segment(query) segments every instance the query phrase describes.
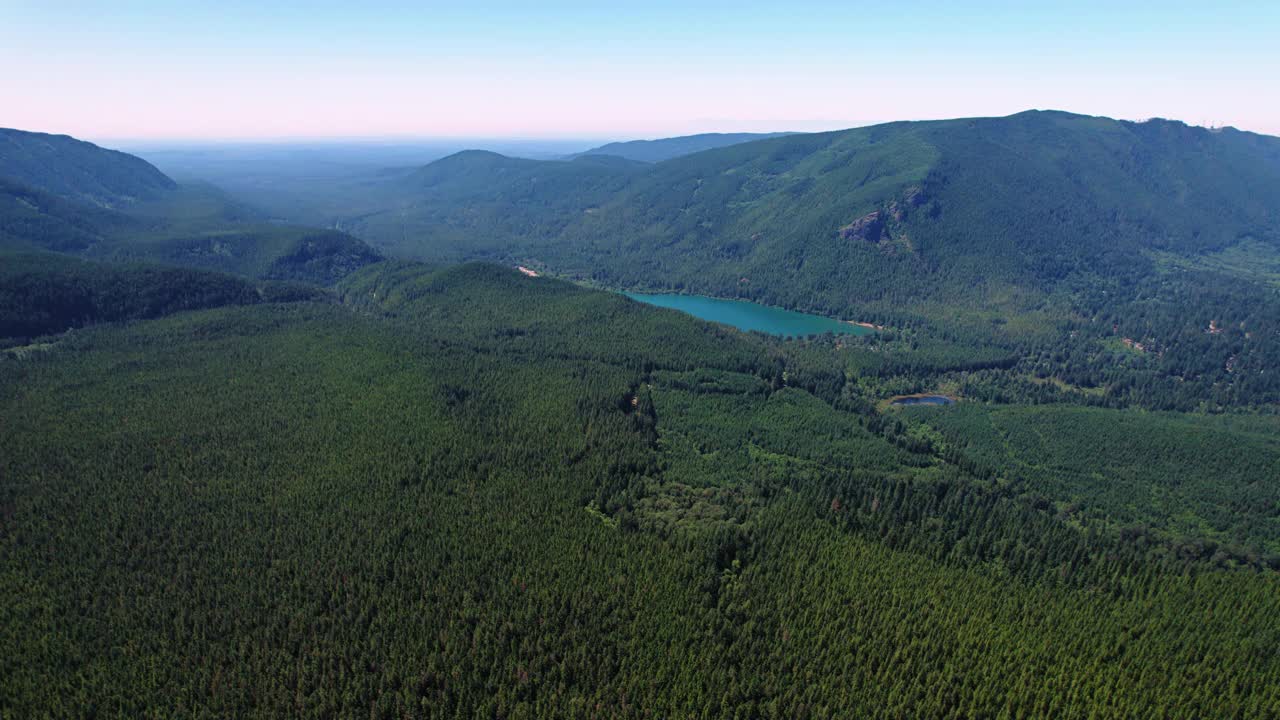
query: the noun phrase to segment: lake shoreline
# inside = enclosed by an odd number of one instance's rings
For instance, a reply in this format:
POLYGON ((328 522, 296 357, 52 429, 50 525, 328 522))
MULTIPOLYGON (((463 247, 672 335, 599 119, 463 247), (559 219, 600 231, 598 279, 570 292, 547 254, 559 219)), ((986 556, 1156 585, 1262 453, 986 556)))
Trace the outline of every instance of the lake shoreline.
POLYGON ((921 392, 894 396, 881 400, 878 404, 879 409, 883 410, 892 407, 906 407, 923 405, 940 406, 955 404, 961 401, 961 397, 941 392, 921 392), (944 402, 927 402, 928 397, 940 399, 944 402), (915 399, 918 402, 910 402, 915 399))
MULTIPOLYGON (((888 330, 886 326, 863 321, 840 319, 819 314, 772 305, 741 297, 725 297, 680 291, 640 290, 615 287, 573 277, 560 277, 579 286, 615 293, 648 305, 678 310, 707 321, 728 324, 746 332, 755 331, 790 339, 828 332, 838 335, 849 335, 860 336, 888 330), (706 317, 687 310, 672 302, 649 302, 659 298, 688 298, 695 301, 705 300, 746 305, 780 313, 785 313, 854 327, 869 332, 842 332, 834 328, 816 332, 787 334, 755 328, 744 328, 732 322, 706 317)), ((546 270, 536 270, 531 263, 512 266, 519 272, 529 277, 537 277, 548 274, 546 270)))
MULTIPOLYGON (((848 325, 873 332, 883 332, 889 329, 885 326, 863 321, 840 319, 814 313, 764 303, 741 297, 727 297, 694 293, 656 289, 641 290, 614 286, 579 277, 558 275, 545 269, 536 269, 538 263, 526 260, 526 264, 513 265, 514 269, 529 277, 550 276, 587 288, 604 291, 625 296, 642 303, 672 309, 682 309, 668 304, 649 303, 634 296, 653 298, 660 297, 684 297, 747 304, 781 312, 808 316, 848 325)), ((859 336, 871 333, 835 333, 859 336)), ((802 337, 800 334, 782 337, 802 337)))
POLYGON ((641 293, 622 290, 622 295, 641 303, 680 311, 706 321, 722 323, 747 332, 755 331, 786 338, 800 338, 825 334, 861 336, 877 331, 871 324, 839 319, 777 307, 742 299, 717 298, 713 296, 684 293, 641 293))
POLYGON ((888 329, 884 326, 867 322, 848 320, 842 322, 846 322, 855 326, 869 329, 877 331, 884 331, 888 329))

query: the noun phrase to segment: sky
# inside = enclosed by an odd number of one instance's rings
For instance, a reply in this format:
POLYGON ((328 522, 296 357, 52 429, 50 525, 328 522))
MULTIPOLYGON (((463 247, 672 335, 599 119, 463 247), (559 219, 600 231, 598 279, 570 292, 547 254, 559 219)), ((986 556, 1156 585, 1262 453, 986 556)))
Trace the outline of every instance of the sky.
POLYGON ((828 130, 895 120, 1001 115, 1039 107, 1136 120, 1159 117, 1280 135, 1280 3, 1113 0, 1106 2, 752 2, 564 2, 557 0, 499 2, 264 1, 0 0, 0 125, 98 139, 242 140, 372 138, 647 138, 706 132, 828 130))

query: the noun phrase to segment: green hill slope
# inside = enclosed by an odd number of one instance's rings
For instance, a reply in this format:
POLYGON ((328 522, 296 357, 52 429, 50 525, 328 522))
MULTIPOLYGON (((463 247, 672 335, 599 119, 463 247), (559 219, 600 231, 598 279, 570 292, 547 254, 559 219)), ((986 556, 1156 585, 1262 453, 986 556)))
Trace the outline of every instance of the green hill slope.
POLYGON ((0 246, 68 252, 82 251, 104 240, 106 235, 140 228, 141 224, 120 213, 79 203, 8 180, 0 179, 0 246))
POLYGON ((88 325, 154 318, 190 310, 298 299, 314 300, 324 295, 318 288, 281 282, 257 283, 222 273, 152 264, 107 264, 88 261, 60 254, 0 251, 0 341, 10 343, 88 325))
POLYGON ((0 128, 0 176, 62 197, 108 208, 127 206, 137 201, 154 197, 176 187, 176 183, 147 162, 129 154, 101 148, 93 144, 63 135, 55 135, 0 128))

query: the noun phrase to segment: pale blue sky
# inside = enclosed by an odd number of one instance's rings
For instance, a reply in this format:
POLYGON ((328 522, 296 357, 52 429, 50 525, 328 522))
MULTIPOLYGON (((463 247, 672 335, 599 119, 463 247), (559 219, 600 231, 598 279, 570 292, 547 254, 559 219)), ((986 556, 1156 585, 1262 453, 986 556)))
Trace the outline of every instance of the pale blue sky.
POLYGON ((0 0, 0 125, 102 138, 567 137, 649 137, 710 131, 833 129, 891 120, 1006 114, 1029 108, 1051 108, 1134 119, 1159 116, 1280 134, 1280 2, 820 2, 609 3, 559 2, 181 2, 0 0))

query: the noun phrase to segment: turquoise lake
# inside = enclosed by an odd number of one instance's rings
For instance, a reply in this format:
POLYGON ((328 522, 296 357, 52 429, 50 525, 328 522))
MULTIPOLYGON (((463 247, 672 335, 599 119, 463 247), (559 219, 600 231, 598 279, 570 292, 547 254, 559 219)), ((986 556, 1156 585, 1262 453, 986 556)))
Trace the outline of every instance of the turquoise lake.
POLYGON ((720 299, 694 295, 622 293, 630 298, 646 304, 679 310, 704 320, 726 324, 745 331, 756 331, 787 337, 803 336, 830 332, 834 334, 865 335, 875 330, 829 318, 771 307, 746 301, 720 299))

